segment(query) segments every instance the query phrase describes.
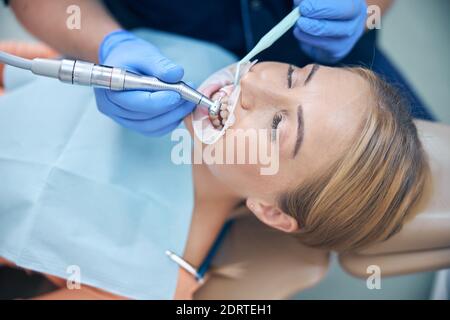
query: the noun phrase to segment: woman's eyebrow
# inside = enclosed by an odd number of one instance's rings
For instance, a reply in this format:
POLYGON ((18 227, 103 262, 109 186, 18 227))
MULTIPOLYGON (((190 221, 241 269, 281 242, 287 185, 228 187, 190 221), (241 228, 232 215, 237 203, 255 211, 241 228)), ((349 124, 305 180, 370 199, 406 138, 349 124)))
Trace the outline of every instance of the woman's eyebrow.
POLYGON ((317 71, 320 67, 320 65, 316 64, 314 64, 309 74, 304 82, 303 86, 305 86, 310 82, 317 71))
POLYGON ((293 158, 295 158, 299 151, 303 141, 304 133, 304 127, 303 110, 301 105, 299 105, 297 113, 297 118, 298 122, 297 127, 297 134, 296 141, 293 153, 293 158))

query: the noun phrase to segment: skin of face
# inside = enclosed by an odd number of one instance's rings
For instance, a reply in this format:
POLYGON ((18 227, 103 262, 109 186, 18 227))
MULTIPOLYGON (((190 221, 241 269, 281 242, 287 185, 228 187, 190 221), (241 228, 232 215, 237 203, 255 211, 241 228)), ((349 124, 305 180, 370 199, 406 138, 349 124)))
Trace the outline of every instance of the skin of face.
MULTIPOLYGON (((248 208, 263 222, 275 228, 288 232, 298 231, 298 225, 295 219, 281 211, 277 205, 277 196, 286 191, 293 189, 327 169, 333 162, 337 160, 356 138, 371 100, 369 84, 360 76, 346 69, 311 65, 300 68, 281 63, 265 62, 256 64, 240 81, 241 91, 235 110, 236 121, 231 129, 252 130, 264 129, 268 136, 264 140, 267 145, 265 150, 270 150, 272 128, 276 128, 279 138, 279 171, 273 175, 261 175, 262 164, 220 164, 208 165, 209 170, 215 178, 231 189, 236 191, 242 199, 246 199, 248 208), (303 118, 303 130, 298 130, 299 107, 303 118), (295 157, 294 152, 298 134, 302 142, 295 157)), ((218 143, 228 144, 237 137, 229 129, 218 143)), ((235 154, 249 150, 248 139, 247 143, 235 144, 235 154)))

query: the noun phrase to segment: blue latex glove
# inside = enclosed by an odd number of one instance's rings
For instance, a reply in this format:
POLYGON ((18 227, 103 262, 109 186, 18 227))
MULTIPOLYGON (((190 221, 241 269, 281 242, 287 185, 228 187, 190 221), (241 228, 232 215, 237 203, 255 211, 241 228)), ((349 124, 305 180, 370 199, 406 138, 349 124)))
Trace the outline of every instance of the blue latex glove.
POLYGON ((299 7, 301 15, 294 29, 294 35, 299 40, 302 50, 309 56, 316 61, 324 63, 335 63, 344 58, 353 48, 356 43, 364 33, 367 15, 367 5, 365 0, 294 0, 294 4, 299 7))
MULTIPOLYGON (((193 103, 183 100, 179 94, 173 91, 159 91, 155 92, 141 91, 127 91, 121 92, 95 88, 95 92, 98 109, 121 125, 127 128, 149 136, 162 136, 172 131, 179 125, 183 118, 191 112, 195 106, 193 103)), ((175 64, 165 57, 161 53, 156 47, 149 43, 124 30, 118 30, 105 37, 100 47, 99 54, 99 60, 101 64, 122 68, 140 74, 154 76, 166 82, 177 82, 181 80, 184 74, 183 68, 175 64)))

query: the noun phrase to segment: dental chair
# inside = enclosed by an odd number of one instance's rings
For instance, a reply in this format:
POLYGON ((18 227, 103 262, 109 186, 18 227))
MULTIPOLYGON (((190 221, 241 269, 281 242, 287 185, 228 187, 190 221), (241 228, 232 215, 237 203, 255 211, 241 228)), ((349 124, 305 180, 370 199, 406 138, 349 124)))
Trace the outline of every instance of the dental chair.
POLYGON ((357 253, 346 254, 339 257, 340 264, 349 273, 357 277, 367 277, 366 268, 371 265, 376 265, 380 267, 383 276, 392 276, 448 268, 450 267, 450 138, 450 127, 427 122, 416 122, 421 133, 422 139, 430 160, 433 176, 433 189, 425 209, 410 222, 406 224, 401 232, 385 242, 357 253))
MULTIPOLYGON (((196 292, 195 299, 286 299, 297 293, 312 287, 319 283, 326 275, 330 262, 330 252, 304 246, 291 236, 266 227, 252 216, 242 216, 235 221, 223 242, 221 249, 213 261, 214 268, 235 268, 235 274, 228 276, 213 273, 205 285, 196 292)), ((373 264, 380 268, 382 277, 394 276, 450 268, 450 126, 427 122, 419 121, 417 123, 421 138, 430 160, 433 178, 433 189, 427 202, 418 215, 396 235, 383 243, 375 245, 362 251, 339 255, 339 262, 343 269, 353 276, 366 279, 372 273, 367 273, 367 268, 373 264)))

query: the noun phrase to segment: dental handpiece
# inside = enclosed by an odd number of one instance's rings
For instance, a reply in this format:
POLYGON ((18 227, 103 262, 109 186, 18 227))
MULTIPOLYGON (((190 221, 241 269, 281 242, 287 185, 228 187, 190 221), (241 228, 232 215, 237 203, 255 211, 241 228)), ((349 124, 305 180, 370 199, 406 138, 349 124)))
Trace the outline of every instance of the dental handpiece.
POLYGON ((220 101, 213 101, 183 82, 169 83, 162 81, 155 77, 141 75, 119 68, 101 65, 78 60, 71 60, 65 59, 61 60, 45 59, 38 58, 31 60, 20 58, 0 51, 0 61, 10 65, 29 70, 35 74, 58 79, 62 82, 71 84, 96 87, 119 91, 141 90, 150 91, 170 90, 179 93, 183 99, 207 108, 211 116, 217 116, 220 111, 220 101))

